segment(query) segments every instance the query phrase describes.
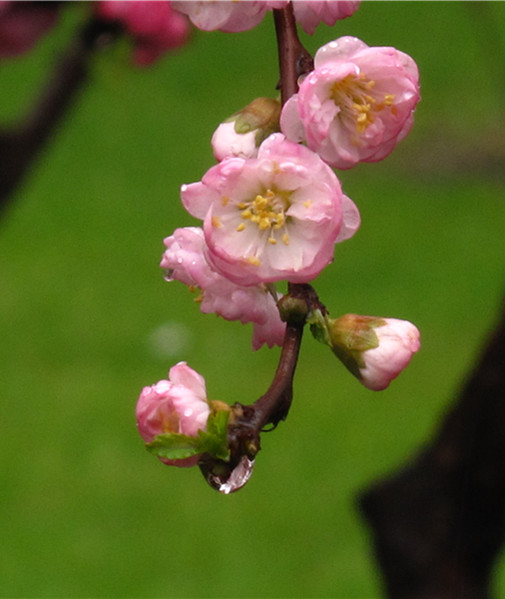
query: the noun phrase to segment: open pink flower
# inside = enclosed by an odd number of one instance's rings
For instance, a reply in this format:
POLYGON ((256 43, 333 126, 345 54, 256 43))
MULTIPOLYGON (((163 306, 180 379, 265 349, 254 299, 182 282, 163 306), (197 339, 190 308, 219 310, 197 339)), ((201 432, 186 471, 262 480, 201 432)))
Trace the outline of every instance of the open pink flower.
POLYGON ((308 34, 312 35, 318 25, 322 22, 330 26, 334 25, 336 21, 350 16, 357 10, 360 4, 360 0, 292 0, 293 8, 296 21, 300 23, 302 27, 308 34))
POLYGON ((161 266, 166 272, 166 280, 177 280, 191 287, 198 288, 200 292, 198 299, 202 313, 215 313, 230 321, 238 320, 244 324, 253 322, 253 333, 252 346, 255 351, 265 344, 269 346, 282 345, 285 331, 285 324, 281 321, 274 297, 275 292, 262 284, 248 287, 239 286, 224 277, 213 269, 205 257, 206 247, 202 228, 189 227, 177 229, 173 235, 163 240, 167 248, 162 257, 161 266))
POLYGON ((341 169, 349 168, 361 161, 370 162, 381 160, 391 152, 397 143, 407 135, 413 123, 413 112, 419 99, 418 70, 414 61, 407 55, 391 47, 370 47, 355 37, 342 37, 319 48, 315 56, 314 70, 301 81, 298 93, 291 97, 283 108, 281 116, 281 129, 288 139, 295 141, 304 141, 330 165, 341 169))
POLYGON ((189 24, 185 17, 172 9, 171 2, 164 0, 104 0, 96 3, 96 11, 102 18, 120 21, 128 32, 133 38, 135 43, 134 60, 138 65, 148 65, 156 60, 167 51, 182 45, 186 42, 189 32, 189 24))
POLYGON ((281 8, 288 4, 287 0, 237 0, 232 2, 228 0, 185 0, 177 1, 172 2, 174 8, 187 15, 195 26, 199 29, 206 31, 220 30, 224 32, 242 32, 253 28, 261 22, 267 10, 274 8, 281 8))
POLYGON ((359 213, 353 202, 343 194, 337 176, 315 153, 300 145, 289 141, 280 133, 269 136, 260 146, 257 158, 228 158, 210 169, 199 182, 181 186, 182 202, 190 214, 204 220, 204 233, 212 266, 227 278, 239 285, 247 286, 283 280, 299 283, 307 282, 316 277, 333 258, 335 243, 351 237, 360 225, 359 213))
MULTIPOLYGON (((139 432, 146 443, 151 442, 158 435, 166 433, 178 433, 193 437, 197 435, 199 430, 205 430, 210 410, 206 395, 205 379, 185 363, 181 362, 171 368, 169 372, 169 379, 160 381, 154 385, 146 387, 142 390, 136 409, 137 424, 139 432)), ((191 457, 178 460, 161 459, 165 464, 183 467, 195 466, 200 456, 196 455, 191 457)))
POLYGON ((54 26, 58 19, 60 7, 59 3, 55 3, 27 1, 23 2, 6 0, 0 0, 0 58, 9 58, 25 52, 32 49, 38 40, 54 26))

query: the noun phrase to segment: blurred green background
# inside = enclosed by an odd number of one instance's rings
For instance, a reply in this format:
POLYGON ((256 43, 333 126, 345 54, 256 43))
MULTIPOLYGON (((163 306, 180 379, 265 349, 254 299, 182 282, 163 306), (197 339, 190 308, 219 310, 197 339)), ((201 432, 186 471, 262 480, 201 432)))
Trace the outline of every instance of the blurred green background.
MULTIPOLYGON (((405 318, 418 324, 424 345, 407 370, 386 391, 376 394, 361 387, 326 349, 306 335, 295 382, 295 399, 288 420, 263 438, 253 478, 240 493, 223 497, 206 485, 198 470, 167 468, 146 452, 135 428, 134 407, 141 388, 165 377, 170 366, 183 359, 205 376, 210 398, 250 403, 266 390, 275 368, 279 350, 250 351, 251 328, 200 313, 185 287, 164 282, 158 265, 165 238, 177 227, 197 223, 181 208, 178 190, 181 183, 196 181, 214 163, 208 139, 220 121, 258 95, 273 95, 278 77, 276 47, 270 16, 254 30, 240 34, 195 33, 190 44, 147 69, 132 68, 122 44, 97 56, 90 80, 0 223, 0 282, 2 429, 0 440, 0 594, 6 597, 289 597, 380 598, 381 582, 374 563, 367 530, 356 509, 356 494, 397 467, 429 439, 458 390, 494 322, 505 285, 504 118, 503 106, 505 39, 498 34, 505 21, 504 2, 364 2, 355 15, 331 28, 321 25, 313 37, 302 36, 310 51, 341 35, 356 35, 370 45, 392 45, 412 55, 421 69, 422 96, 412 133, 384 163, 362 165, 340 174, 346 192, 359 205, 364 223, 355 238, 337 247, 335 263, 313 283, 334 316, 348 312, 405 318)), ((1 117, 6 124, 23 115, 38 94, 57 55, 62 52, 87 10, 82 6, 64 13, 60 26, 29 54, 0 65, 1 117)), ((505 561, 497 567, 496 593, 505 595, 505 561)))

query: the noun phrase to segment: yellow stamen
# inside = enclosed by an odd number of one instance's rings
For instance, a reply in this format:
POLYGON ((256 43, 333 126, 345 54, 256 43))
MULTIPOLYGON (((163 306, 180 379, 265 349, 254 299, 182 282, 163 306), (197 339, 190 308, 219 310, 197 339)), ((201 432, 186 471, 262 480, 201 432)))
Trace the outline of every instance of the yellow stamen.
POLYGON ((375 81, 368 79, 363 73, 358 76, 351 74, 340 81, 335 82, 331 91, 331 96, 335 103, 340 109, 337 119, 338 118, 344 121, 351 119, 355 122, 356 133, 363 133, 375 120, 376 113, 387 107, 391 107, 391 111, 394 115, 396 111, 394 104, 395 94, 386 94, 382 95, 378 93, 372 96, 369 92, 375 85, 375 81))
POLYGON ((285 226, 286 220, 285 212, 289 208, 290 204, 289 196, 291 192, 277 192, 276 190, 268 189, 261 194, 257 194, 252 201, 238 203, 237 206, 241 212, 241 218, 255 223, 261 231, 266 231, 270 229, 277 230, 285 226))
POLYGON ((241 222, 237 227, 236 230, 237 232, 241 232, 241 231, 245 230, 246 226, 245 223, 241 222))
POLYGON ((253 256, 249 256, 248 258, 247 256, 247 262, 252 265, 255 266, 260 266, 261 262, 257 257, 253 256))
POLYGON ((221 222, 219 218, 219 217, 214 215, 211 219, 212 226, 216 228, 220 228, 221 226, 221 222))

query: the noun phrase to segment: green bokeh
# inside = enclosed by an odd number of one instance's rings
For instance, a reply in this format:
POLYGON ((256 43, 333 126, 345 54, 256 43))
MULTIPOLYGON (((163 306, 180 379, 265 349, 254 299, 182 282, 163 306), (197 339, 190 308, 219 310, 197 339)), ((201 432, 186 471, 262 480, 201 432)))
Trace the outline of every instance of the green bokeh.
MULTIPOLYGON (((200 314, 186 288, 164 282, 158 265, 165 237, 177 227, 196 223, 179 205, 180 183, 195 181, 214 163, 208 139, 219 122, 258 95, 272 95, 278 78, 275 40, 271 18, 245 34, 195 33, 190 44, 147 70, 131 68, 124 45, 98 56, 90 80, 0 223, 0 284, 2 424, 0 443, 0 594, 6 597, 99 597, 376 598, 381 594, 366 529, 356 510, 355 495, 374 480, 397 467, 429 437, 458 390, 496 316, 505 280, 503 173, 503 99, 505 39, 493 39, 491 23, 504 23, 504 3, 430 2, 365 2, 353 17, 303 38, 310 52, 339 35, 356 35, 371 45, 392 45, 412 55, 420 66, 423 96, 410 137, 383 163, 362 165, 341 174, 345 190, 360 207, 364 223, 356 237, 336 248, 336 261, 314 283, 333 316, 349 312, 410 319, 421 329, 424 347, 389 390, 376 394, 361 387, 323 346, 306 337, 295 382, 295 400, 288 420, 264 438, 253 478, 242 492, 225 498, 208 488, 197 470, 166 468, 145 451, 135 428, 134 407, 141 387, 165 377, 169 367, 182 359, 205 376, 210 398, 250 403, 265 391, 274 370, 279 350, 250 351, 251 327, 200 314)), ((88 8, 84 5, 67 11, 57 31, 42 42, 32 54, 1 64, 1 116, 6 122, 22 115, 35 97, 52 64, 88 8)), ((505 566, 498 569, 497 586, 505 594, 505 566)))

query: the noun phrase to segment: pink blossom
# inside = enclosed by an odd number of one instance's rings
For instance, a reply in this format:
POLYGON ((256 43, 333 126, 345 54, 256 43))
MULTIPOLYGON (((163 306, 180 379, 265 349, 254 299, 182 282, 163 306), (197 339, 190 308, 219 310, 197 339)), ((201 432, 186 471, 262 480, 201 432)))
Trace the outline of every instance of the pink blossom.
POLYGON ((296 21, 300 23, 302 27, 308 34, 312 35, 319 23, 323 22, 330 26, 334 25, 336 21, 350 16, 357 10, 360 4, 360 0, 293 0, 292 3, 296 21))
POLYGON ((312 280, 333 258, 334 244, 352 236, 359 226, 359 213, 353 202, 342 193, 340 184, 335 174, 317 155, 301 145, 287 141, 281 133, 270 135, 260 146, 257 159, 228 158, 210 169, 199 182, 181 186, 182 202, 190 214, 204 220, 205 239, 208 247, 208 257, 213 267, 233 282, 246 286, 286 279, 291 282, 302 283, 312 280))
POLYGON ((162 257, 161 266, 166 272, 167 280, 177 280, 192 288, 198 288, 200 292, 198 299, 202 313, 215 313, 230 321, 238 320, 244 324, 253 322, 253 333, 252 346, 255 351, 265 344, 269 346, 282 345, 285 331, 285 324, 281 321, 276 304, 277 293, 263 284, 247 287, 239 286, 225 278, 213 269, 205 254, 206 250, 203 229, 194 227, 176 229, 173 235, 163 240, 167 248, 162 257))
POLYGON ((228 0, 203 0, 199 1, 187 0, 176 1, 172 2, 174 8, 187 15, 195 26, 199 29, 206 31, 220 30, 224 32, 242 32, 253 28, 261 22, 267 10, 284 7, 288 2, 284 0, 269 1, 261 0, 239 0, 232 2, 228 0))
POLYGON ((407 134, 413 123, 413 113, 419 99, 418 70, 414 61, 407 55, 391 47, 369 47, 355 37, 342 37, 319 48, 315 56, 315 70, 306 76, 301 83, 297 94, 291 97, 283 108, 281 116, 281 129, 288 139, 295 141, 304 141, 330 165, 343 169, 350 168, 361 161, 374 162, 385 158, 407 134))
POLYGON ((243 133, 237 133, 235 129, 235 121, 221 123, 213 134, 211 141, 214 156, 216 160, 220 161, 229 156, 236 156, 244 158, 256 157, 258 149, 256 145, 256 131, 254 130, 243 133))
POLYGON ((128 32, 133 38, 135 43, 134 60, 138 65, 149 65, 167 51, 182 45, 186 42, 189 32, 189 28, 187 20, 184 16, 172 9, 171 2, 164 0, 103 0, 96 4, 97 14, 103 18, 120 21, 128 32))
POLYGON ((55 25, 59 16, 59 3, 51 4, 52 3, 10 1, 2 0, 0 4, 0 58, 9 58, 25 52, 32 49, 36 42, 55 25))
MULTIPOLYGON (((152 386, 144 387, 139 398, 136 409, 137 424, 139 432, 146 443, 151 442, 158 435, 166 433, 178 433, 193 437, 197 435, 199 430, 205 430, 207 421, 210 411, 206 396, 206 388, 204 378, 192 369, 184 362, 180 362, 169 370, 169 380, 162 380, 152 386)), ((200 456, 196 455, 189 458, 174 460, 161 459, 165 464, 183 467, 195 466, 200 456)))

